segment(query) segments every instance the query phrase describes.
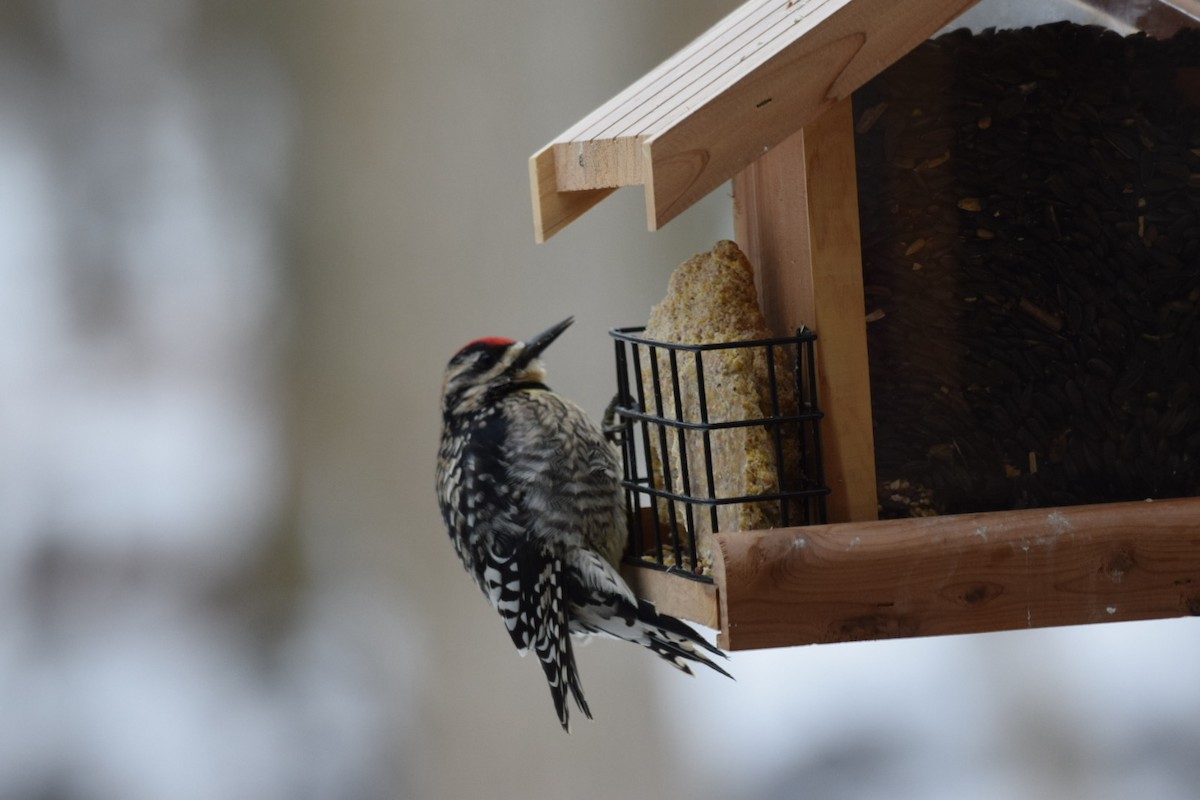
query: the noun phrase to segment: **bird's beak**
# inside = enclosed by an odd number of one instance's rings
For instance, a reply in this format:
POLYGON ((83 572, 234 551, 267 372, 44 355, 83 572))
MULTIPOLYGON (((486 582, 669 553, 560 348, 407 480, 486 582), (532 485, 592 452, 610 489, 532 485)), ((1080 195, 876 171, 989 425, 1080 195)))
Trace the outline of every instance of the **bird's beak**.
POLYGON ((527 341, 521 356, 521 364, 526 364, 536 358, 562 333, 574 322, 573 316, 567 318, 527 341))

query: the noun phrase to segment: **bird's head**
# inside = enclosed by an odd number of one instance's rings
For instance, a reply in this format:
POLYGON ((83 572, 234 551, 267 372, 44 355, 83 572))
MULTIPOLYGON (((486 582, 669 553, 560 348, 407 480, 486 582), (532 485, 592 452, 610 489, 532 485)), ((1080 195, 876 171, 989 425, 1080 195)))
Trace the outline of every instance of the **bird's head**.
POLYGON ((569 317, 525 342, 499 337, 489 337, 475 340, 458 351, 450 361, 445 372, 443 384, 443 412, 447 415, 456 415, 471 411, 483 403, 488 395, 515 384, 542 384, 545 380, 544 366, 539 356, 573 321, 573 317, 569 317))

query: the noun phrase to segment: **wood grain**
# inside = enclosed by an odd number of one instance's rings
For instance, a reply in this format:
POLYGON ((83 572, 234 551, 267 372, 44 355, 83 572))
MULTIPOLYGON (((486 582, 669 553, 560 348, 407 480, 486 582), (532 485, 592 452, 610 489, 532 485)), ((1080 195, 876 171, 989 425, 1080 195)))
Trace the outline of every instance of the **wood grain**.
POLYGON ((848 98, 741 172, 734 179, 735 234, 755 269, 761 304, 769 323, 780 336, 804 324, 817 332, 818 397, 825 414, 822 429, 826 481, 832 490, 827 503, 831 522, 871 520, 877 518, 877 498, 856 179, 852 104, 848 98))
POLYGON ((714 565, 722 626, 719 642, 730 650, 888 638, 956 634, 1087 623, 1200 615, 1200 498, 1025 510, 717 534, 719 549, 714 565))
POLYGON ((648 600, 655 604, 658 611, 716 629, 720 628, 717 588, 714 584, 697 581, 680 575, 623 563, 621 570, 622 575, 638 597, 648 600))
MULTIPOLYGON (((554 153, 554 187, 535 181, 534 192, 563 193, 644 184, 649 228, 657 229, 804 125, 811 122, 972 5, 978 0, 750 0, 650 73, 576 124, 549 145, 554 153)), ((559 228, 542 225, 546 236, 559 228)))
POLYGON ((615 189, 599 189, 580 191, 559 191, 553 149, 548 146, 531 157, 529 164, 532 189, 535 240, 539 243, 543 242, 612 193, 615 189))

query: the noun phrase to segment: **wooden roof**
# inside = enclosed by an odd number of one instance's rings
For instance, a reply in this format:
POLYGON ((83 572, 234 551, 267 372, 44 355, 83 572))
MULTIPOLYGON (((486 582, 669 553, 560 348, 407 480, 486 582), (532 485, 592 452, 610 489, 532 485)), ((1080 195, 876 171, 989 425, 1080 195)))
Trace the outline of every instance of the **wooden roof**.
POLYGON ((749 0, 689 45, 548 144, 530 159, 536 238, 543 242, 620 186, 644 184, 650 230, 657 229, 860 86, 975 4, 978 0, 749 0))

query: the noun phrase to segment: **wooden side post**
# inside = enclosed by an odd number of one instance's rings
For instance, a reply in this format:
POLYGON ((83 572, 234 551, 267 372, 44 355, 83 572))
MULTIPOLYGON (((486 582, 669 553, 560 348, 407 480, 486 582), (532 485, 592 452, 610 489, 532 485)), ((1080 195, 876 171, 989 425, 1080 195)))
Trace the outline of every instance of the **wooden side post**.
POLYGON ((826 415, 822 427, 826 477, 832 491, 828 505, 830 522, 873 520, 878 517, 855 161, 852 104, 848 97, 735 176, 733 183, 736 239, 755 267, 760 300, 769 323, 782 335, 803 323, 817 332, 818 398, 826 415))

